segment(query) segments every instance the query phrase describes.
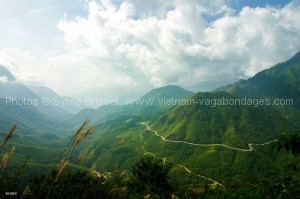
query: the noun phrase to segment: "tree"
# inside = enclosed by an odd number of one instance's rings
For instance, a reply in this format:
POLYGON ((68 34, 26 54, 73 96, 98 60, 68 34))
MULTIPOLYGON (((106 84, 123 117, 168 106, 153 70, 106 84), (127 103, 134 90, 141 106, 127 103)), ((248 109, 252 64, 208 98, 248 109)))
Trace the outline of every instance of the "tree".
MULTIPOLYGON (((294 156, 299 156, 300 154, 300 130, 299 130, 292 134, 284 134, 280 136, 278 140, 277 140, 271 144, 271 149, 273 152, 276 151, 278 152, 284 149, 288 152, 289 152, 294 156)), ((294 170, 297 171, 298 169, 297 162, 296 162, 292 164, 294 170)))
POLYGON ((283 149, 286 149, 287 152, 291 152, 294 156, 298 156, 300 153, 300 132, 299 130, 295 133, 297 134, 291 134, 289 135, 285 134, 281 135, 281 137, 277 140, 274 142, 273 142, 271 146, 273 150, 277 150, 278 152, 283 149))
POLYGON ((132 182, 131 190, 135 193, 144 192, 144 194, 155 194, 161 198, 164 198, 171 194, 172 190, 173 190, 171 185, 169 181, 170 177, 169 178, 169 173, 172 167, 171 163, 166 162, 166 160, 161 158, 157 158, 152 156, 145 156, 138 162, 133 165, 132 170, 133 177, 132 182))

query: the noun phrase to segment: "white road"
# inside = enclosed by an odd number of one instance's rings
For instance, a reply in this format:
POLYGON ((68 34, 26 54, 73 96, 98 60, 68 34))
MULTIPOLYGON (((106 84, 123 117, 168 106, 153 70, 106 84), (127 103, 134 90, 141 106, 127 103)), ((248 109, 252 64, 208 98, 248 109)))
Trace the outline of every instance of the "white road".
MULTIPOLYGON (((225 189, 224 185, 217 181, 203 175, 197 174, 192 172, 190 169, 183 165, 176 163, 170 162, 173 164, 183 169, 190 174, 196 176, 200 178, 202 178, 216 184, 225 189)), ((140 139, 143 144, 142 143, 142 148, 143 152, 145 155, 149 155, 163 159, 164 158, 159 157, 153 153, 148 151, 144 148, 144 144, 145 144, 143 140, 142 132, 140 129, 140 139)))
POLYGON ((183 141, 171 140, 167 139, 161 135, 158 134, 158 132, 150 128, 148 124, 143 122, 139 123, 143 125, 144 125, 147 129, 148 130, 152 132, 157 136, 159 137, 165 142, 179 143, 191 145, 195 146, 206 147, 212 147, 216 146, 228 148, 234 150, 245 152, 248 152, 253 151, 253 147, 251 147, 255 145, 260 146, 267 145, 273 142, 277 141, 278 140, 274 140, 263 143, 249 143, 248 146, 250 148, 246 149, 238 148, 230 146, 223 144, 203 144, 193 143, 185 141, 183 141))

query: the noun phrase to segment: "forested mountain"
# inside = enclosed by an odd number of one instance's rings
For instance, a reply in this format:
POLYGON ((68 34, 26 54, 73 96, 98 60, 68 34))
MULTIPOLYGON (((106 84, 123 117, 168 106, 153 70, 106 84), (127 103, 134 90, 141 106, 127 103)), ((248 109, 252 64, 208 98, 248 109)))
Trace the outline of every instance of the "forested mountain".
POLYGON ((160 117, 158 121, 154 125, 155 129, 158 129, 166 138, 177 140, 183 140, 195 143, 222 143, 240 147, 247 146, 248 143, 265 142, 275 138, 280 134, 285 131, 295 130, 293 123, 284 118, 276 111, 267 107, 256 107, 253 105, 239 105, 239 98, 225 92, 216 92, 214 93, 198 93, 192 96, 189 100, 194 103, 190 104, 185 104, 177 107, 160 117), (237 104, 235 105, 217 104, 218 99, 222 101, 236 100, 237 104))
POLYGON ((272 107, 278 110, 286 117, 299 125, 300 109, 300 51, 293 56, 293 57, 286 61, 278 64, 270 68, 260 72, 255 75, 247 80, 241 80, 231 85, 226 86, 218 89, 215 91, 225 91, 237 96, 245 97, 262 98, 277 99, 281 99, 292 100, 290 104, 286 104, 282 106, 274 106, 272 107))

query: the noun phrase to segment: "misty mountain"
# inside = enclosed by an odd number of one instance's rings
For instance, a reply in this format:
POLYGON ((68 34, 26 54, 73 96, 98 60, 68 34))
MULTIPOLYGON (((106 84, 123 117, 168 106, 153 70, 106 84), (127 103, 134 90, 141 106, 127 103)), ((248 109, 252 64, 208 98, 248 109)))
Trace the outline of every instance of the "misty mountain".
POLYGON ((38 96, 41 98, 45 97, 52 98, 58 97, 58 98, 60 97, 56 92, 49 88, 44 86, 39 86, 27 85, 28 88, 32 91, 38 96))
POLYGON ((114 119, 114 118, 119 116, 118 115, 117 113, 120 112, 120 108, 119 106, 109 105, 105 105, 96 109, 90 108, 86 108, 80 111, 74 115, 70 117, 66 120, 66 122, 77 125, 82 124, 85 120, 89 119, 90 120, 94 123, 98 123, 96 124, 102 123, 106 121, 114 119))
POLYGON ((44 96, 45 97, 54 98, 52 97, 59 96, 55 92, 48 88, 44 87, 39 87, 31 86, 31 90, 25 85, 15 80, 12 74, 2 66, 0 68, 0 73, 1 77, 5 77, 6 81, 2 81, 0 84, 0 97, 6 101, 6 105, 11 105, 11 108, 20 108, 16 106, 33 106, 41 113, 54 120, 60 120, 70 116, 71 115, 60 107, 56 107, 51 104, 44 104, 42 100, 44 96))
MULTIPOLYGON (((124 105, 125 103, 125 99, 134 98, 138 96, 142 96, 145 92, 143 88, 141 88, 137 87, 133 89, 134 88, 123 87, 119 86, 121 87, 106 87, 96 88, 84 91, 77 94, 74 96, 81 99, 88 98, 98 99, 107 100, 118 99, 118 105, 124 105)), ((88 105, 84 108, 99 108, 100 104, 90 104, 92 105, 88 105)))
POLYGON ((0 80, 0 98, 4 98, 8 97, 15 98, 37 99, 39 98, 38 96, 27 87, 24 85, 16 81, 16 80, 10 71, 5 68, 5 67, 0 65, 0 78, 4 78, 3 79, 2 83, 0 80))
POLYGON ((8 104, 4 98, 0 98, 0 130, 6 132, 11 128, 13 124, 17 124, 19 131, 19 133, 28 135, 28 134, 32 135, 48 133, 65 134, 70 126, 65 123, 56 121, 50 118, 46 115, 40 112, 35 106, 31 105, 16 105, 9 103, 8 104))
POLYGON ((178 86, 174 85, 167 85, 169 86, 159 87, 161 88, 156 88, 150 91, 143 96, 142 95, 141 100, 146 99, 155 99, 153 100, 162 99, 185 99, 193 95, 193 92, 186 90, 178 86))
POLYGON ((44 111, 48 111, 48 115, 57 115, 57 113, 61 116, 60 119, 65 120, 66 120, 72 116, 72 115, 77 113, 87 107, 83 104, 77 105, 73 103, 75 100, 75 98, 73 98, 66 96, 60 97, 56 92, 49 88, 44 86, 36 86, 30 85, 32 86, 28 86, 34 93, 42 99, 45 97, 49 99, 52 103, 48 105, 49 107, 44 111), (46 110, 50 107, 53 110, 46 110))
POLYGON ((140 116, 144 117, 146 115, 150 117, 158 117, 162 113, 168 110, 172 105, 159 104, 156 100, 177 99, 184 99, 190 97, 193 93, 177 86, 171 85, 151 90, 139 99, 130 97, 126 98, 129 101, 124 100, 125 105, 120 106, 114 105, 104 105, 96 109, 91 108, 87 108, 82 110, 67 120, 72 123, 79 124, 83 122, 87 118, 99 124, 104 122, 124 117, 140 116))

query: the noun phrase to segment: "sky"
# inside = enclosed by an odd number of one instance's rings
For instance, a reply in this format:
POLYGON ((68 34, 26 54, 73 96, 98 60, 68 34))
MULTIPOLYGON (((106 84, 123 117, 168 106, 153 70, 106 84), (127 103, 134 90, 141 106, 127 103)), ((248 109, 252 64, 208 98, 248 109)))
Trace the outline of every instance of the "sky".
POLYGON ((174 84, 189 88, 198 85, 204 90, 207 84, 211 88, 235 82, 239 79, 247 79, 256 73, 273 65, 288 59, 300 50, 300 0, 169 0, 67 0, 28 0, 24 1, 14 0, 0 0, 0 64, 4 66, 11 71, 19 82, 30 85, 44 85, 56 91, 61 95, 68 95, 72 96, 91 91, 112 89, 125 91, 156 88, 165 85, 174 84))

